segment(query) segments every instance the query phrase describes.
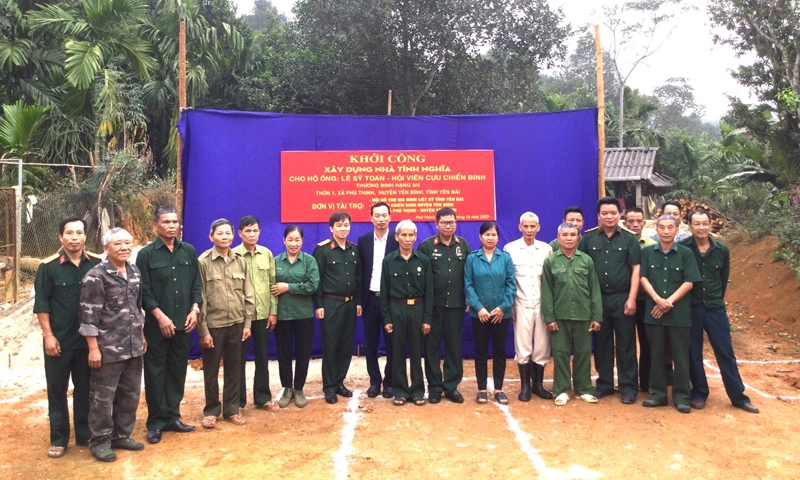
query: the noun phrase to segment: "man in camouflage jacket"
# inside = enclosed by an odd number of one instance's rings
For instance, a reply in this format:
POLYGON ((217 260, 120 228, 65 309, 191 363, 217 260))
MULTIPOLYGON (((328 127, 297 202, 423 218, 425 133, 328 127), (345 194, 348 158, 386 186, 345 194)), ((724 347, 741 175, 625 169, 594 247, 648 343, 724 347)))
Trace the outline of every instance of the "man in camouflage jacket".
POLYGON ((113 228, 103 236, 104 249, 108 258, 90 270, 83 279, 80 300, 80 332, 86 339, 89 348, 88 361, 91 368, 89 426, 92 436, 88 446, 98 460, 106 462, 114 461, 117 457, 112 449, 141 450, 145 445, 130 438, 135 424, 136 412, 140 397, 142 369, 142 357, 146 348, 143 331, 144 318, 142 311, 142 284, 140 270, 128 260, 131 253, 132 238, 128 232, 120 228, 113 228))

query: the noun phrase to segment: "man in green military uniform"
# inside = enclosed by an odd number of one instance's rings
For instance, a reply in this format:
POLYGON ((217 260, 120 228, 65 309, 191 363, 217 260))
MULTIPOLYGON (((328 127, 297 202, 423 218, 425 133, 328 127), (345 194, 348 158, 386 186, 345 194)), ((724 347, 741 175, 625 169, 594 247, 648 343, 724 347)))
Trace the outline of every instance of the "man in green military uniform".
POLYGON ((86 225, 84 221, 76 216, 59 222, 59 238, 63 247, 59 252, 43 260, 37 271, 34 286, 35 298, 33 311, 37 316, 42 330, 45 355, 44 359, 50 424, 50 445, 47 455, 52 458, 59 458, 65 454, 70 435, 69 412, 67 394, 70 378, 73 384, 73 419, 76 437, 76 445, 87 445, 91 435, 88 425, 90 369, 88 363, 88 349, 85 339, 79 333, 80 282, 86 273, 101 261, 99 257, 84 250, 86 225))
MULTIPOLYGON (((580 242, 581 234, 584 224, 584 216, 581 208, 576 206, 570 206, 565 210, 564 217, 562 221, 564 223, 572 223, 578 231, 578 242, 580 242)), ((560 245, 558 237, 549 242, 553 252, 557 252, 560 248, 560 245)))
POLYGON ((196 428, 181 422, 180 404, 183 399, 188 357, 191 344, 191 332, 197 324, 199 307, 203 300, 196 249, 191 245, 177 239, 179 223, 176 209, 171 206, 161 206, 153 214, 153 226, 157 236, 156 240, 142 248, 137 256, 136 264, 142 274, 143 306, 146 313, 144 330, 149 347, 144 356, 145 399, 148 407, 147 430, 147 441, 152 444, 161 441, 162 431, 191 432, 196 428))
MULTIPOLYGON (((265 408, 272 400, 269 384, 268 353, 269 332, 273 330, 277 322, 278 296, 271 293, 270 289, 276 282, 275 260, 270 250, 258 244, 260 233, 260 222, 256 217, 248 215, 240 219, 238 234, 243 242, 232 251, 242 257, 247 265, 248 276, 252 284, 255 297, 255 315, 251 324, 251 332, 255 369, 253 383, 253 400, 256 408, 265 408)), ((247 394, 245 369, 250 339, 242 344, 242 359, 239 407, 244 408, 246 404, 247 394)), ((285 389, 283 400, 287 406, 291 398, 291 389, 285 389)))
POLYGON ((436 212, 436 223, 438 234, 423 241, 418 250, 430 259, 433 278, 433 304, 430 333, 424 338, 425 373, 427 377, 430 403, 439 403, 442 393, 454 403, 463 403, 463 397, 457 388, 463 378, 462 337, 466 300, 464 290, 464 265, 470 250, 468 242, 462 237, 455 235, 456 227, 456 214, 452 209, 445 207, 436 212), (440 348, 444 340, 444 372, 442 372, 440 348))
POLYGON ((570 383, 570 353, 574 351, 572 382, 577 396, 589 403, 597 403, 597 398, 592 395, 591 372, 591 333, 600 330, 602 321, 602 303, 600 288, 591 258, 582 252, 576 250, 578 239, 578 228, 571 223, 565 222, 558 226, 560 249, 544 261, 542 277, 542 314, 549 330, 554 360, 554 392, 556 405, 565 405, 569 399, 570 383), (589 329, 585 326, 589 321, 589 329))
POLYGON ((614 394, 614 371, 615 351, 620 392, 623 404, 633 404, 636 400, 638 390, 635 325, 636 300, 638 292, 641 249, 634 234, 619 226, 620 216, 620 203, 615 197, 603 197, 597 201, 598 227, 588 230, 579 243, 578 249, 590 256, 593 260, 600 285, 603 303, 603 322, 600 330, 594 334, 594 358, 598 377, 593 394, 597 399, 614 394))
MULTIPOLYGON (((691 310, 691 298, 687 295, 692 289, 694 283, 703 280, 693 254, 689 248, 675 243, 675 238, 679 231, 679 220, 669 215, 662 215, 657 221, 656 227, 660 242, 645 248, 642 252, 641 285, 647 294, 645 325, 652 356, 657 360, 663 358, 666 339, 669 339, 675 368, 672 391, 673 400, 679 412, 690 413, 690 375, 689 370, 690 352, 690 335, 692 323, 691 310)), ((650 380, 650 399, 643 401, 643 407, 667 406, 666 370, 662 361, 655 361, 651 363, 650 380)))
POLYGON ((414 223, 408 219, 397 223, 395 237, 399 245, 399 249, 388 254, 383 260, 380 290, 380 297, 386 331, 392 334, 394 352, 405 352, 407 347, 410 353, 411 377, 410 387, 407 376, 405 355, 397 355, 393 357, 392 368, 392 383, 395 405, 402 406, 410 399, 418 406, 424 405, 424 380, 421 362, 423 336, 429 335, 434 294, 432 272, 429 258, 412 249, 417 237, 417 229, 414 223))
POLYGON ((341 211, 330 214, 329 225, 333 237, 319 243, 312 254, 318 265, 320 281, 314 300, 316 308, 315 313, 321 324, 323 351, 322 367, 323 387, 326 403, 333 404, 338 401, 337 396, 352 397, 352 393, 343 383, 350 365, 357 316, 361 315, 361 271, 358 247, 346 239, 350 232, 350 214, 341 211))

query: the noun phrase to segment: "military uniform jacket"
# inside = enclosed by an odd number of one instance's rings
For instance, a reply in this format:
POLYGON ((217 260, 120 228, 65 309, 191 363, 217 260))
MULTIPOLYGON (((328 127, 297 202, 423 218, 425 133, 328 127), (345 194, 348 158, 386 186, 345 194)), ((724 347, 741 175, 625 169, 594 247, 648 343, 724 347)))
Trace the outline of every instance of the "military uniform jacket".
POLYGON ((607 236, 603 229, 598 227, 587 231, 579 242, 578 249, 591 257, 594 263, 601 290, 605 292, 630 289, 631 284, 632 266, 641 264, 641 248, 635 235, 627 230, 617 226, 611 237, 607 236))
POLYGON ((464 289, 464 269, 467 257, 470 252, 470 247, 467 241, 462 237, 454 235, 449 246, 444 244, 438 235, 426 239, 419 245, 418 252, 430 258, 433 277, 434 298, 433 305, 437 307, 456 308, 465 308, 466 300, 464 289))
POLYGON ((380 301, 384 319, 384 324, 394 324, 391 315, 390 303, 397 300, 408 299, 423 299, 422 324, 430 324, 433 306, 433 279, 430 259, 414 249, 408 260, 402 257, 399 251, 393 251, 383 259, 380 292, 380 301))
POLYGON ((213 247, 199 256, 199 265, 203 296, 203 301, 198 321, 198 335, 204 336, 209 334, 209 328, 221 328, 244 322, 244 328, 250 328, 255 310, 255 299, 245 260, 229 248, 227 254, 228 261, 213 247))
POLYGON ((723 244, 710 237, 709 240, 711 244, 708 250, 703 255, 699 250, 693 237, 688 237, 679 243, 690 249, 693 253, 702 277, 702 283, 695 283, 691 293, 691 305, 702 305, 709 309, 725 309, 724 298, 730 273, 730 256, 729 249, 723 244))
POLYGON ((314 298, 316 306, 320 308, 322 300, 324 294, 342 297, 353 297, 357 305, 361 305, 361 286, 362 272, 360 264, 360 257, 358 247, 350 241, 345 240, 345 248, 340 248, 334 239, 327 239, 317 245, 313 253, 318 266, 320 282, 314 298))
MULTIPOLYGON (((663 251, 660 243, 642 249, 643 261, 640 273, 641 277, 647 278, 655 291, 662 299, 671 296, 684 282, 702 282, 702 278, 691 250, 682 245, 674 244, 667 252, 663 251)), ((690 295, 688 294, 672 305, 674 307, 657 320, 651 314, 655 301, 648 295, 645 311, 645 323, 675 327, 691 327, 691 306, 690 295)))
POLYGON ((158 308, 173 321, 176 330, 184 330, 186 319, 194 303, 200 304, 203 302, 197 255, 195 249, 191 244, 175 240, 172 252, 158 237, 155 241, 142 248, 137 255, 136 264, 142 274, 143 284, 143 307, 146 313, 145 318, 149 333, 152 328, 159 329, 158 322, 150 312, 158 308))
POLYGON ((581 251, 576 250, 571 259, 560 250, 548 256, 544 263, 542 278, 542 314, 545 322, 550 323, 561 320, 594 321, 602 324, 602 301, 599 284, 592 259, 581 251))
POLYGON ((107 259, 89 271, 83 279, 80 300, 80 333, 86 337, 96 337, 103 363, 117 362, 144 355, 143 340, 144 317, 142 311, 143 294, 141 274, 138 268, 129 262, 126 263, 126 275, 124 276, 107 259))
POLYGON ((49 313, 51 330, 58 341, 62 351, 66 351, 87 348, 86 340, 79 332, 80 323, 79 318, 81 287, 81 281, 86 273, 101 261, 99 256, 87 252, 83 253, 79 266, 75 266, 62 248, 57 254, 44 259, 37 270, 34 286, 35 296, 33 313, 49 313))
POLYGON ((254 254, 250 253, 244 244, 241 244, 232 250, 243 258, 247 264, 249 277, 253 286, 255 298, 255 307, 254 320, 260 320, 265 319, 271 315, 277 315, 279 299, 277 295, 272 295, 270 287, 276 283, 276 269, 274 256, 270 250, 260 245, 256 245, 254 254))

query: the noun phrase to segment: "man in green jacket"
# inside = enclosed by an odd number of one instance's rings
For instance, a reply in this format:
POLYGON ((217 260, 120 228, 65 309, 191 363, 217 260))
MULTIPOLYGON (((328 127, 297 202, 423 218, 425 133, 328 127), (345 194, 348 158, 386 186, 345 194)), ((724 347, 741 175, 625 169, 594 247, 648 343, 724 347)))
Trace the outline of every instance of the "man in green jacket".
POLYGON ((541 303, 543 316, 551 335, 554 365, 554 391, 556 405, 565 405, 569 399, 570 383, 570 352, 574 351, 572 382, 577 396, 589 403, 597 403, 597 398, 592 395, 591 372, 591 335, 600 329, 602 321, 602 302, 599 283, 594 270, 594 263, 588 255, 576 249, 579 234, 576 225, 566 222, 560 225, 558 230, 560 249, 546 259, 543 266, 542 293, 541 303))

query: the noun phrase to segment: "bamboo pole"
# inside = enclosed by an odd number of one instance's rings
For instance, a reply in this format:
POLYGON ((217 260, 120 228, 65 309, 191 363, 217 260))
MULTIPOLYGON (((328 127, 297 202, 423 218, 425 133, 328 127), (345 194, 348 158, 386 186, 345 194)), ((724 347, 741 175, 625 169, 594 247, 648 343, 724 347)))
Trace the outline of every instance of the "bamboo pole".
POLYGON ((391 115, 392 109, 392 90, 388 90, 388 98, 387 115, 391 115))
POLYGON ((605 166, 605 110, 604 87, 603 64, 603 53, 601 44, 600 31, 599 25, 595 25, 594 30, 596 54, 596 64, 598 108, 597 118, 598 136, 598 194, 600 198, 606 196, 605 183, 605 174, 604 170, 605 166))
MULTIPOLYGON (((178 84, 179 106, 179 119, 186 106, 186 26, 185 21, 181 21, 179 33, 179 71, 178 84)), ((182 183, 182 139, 179 133, 177 141, 176 184, 177 182, 176 197, 176 207, 178 215, 179 225, 179 239, 182 235, 182 220, 184 193, 182 183)))

